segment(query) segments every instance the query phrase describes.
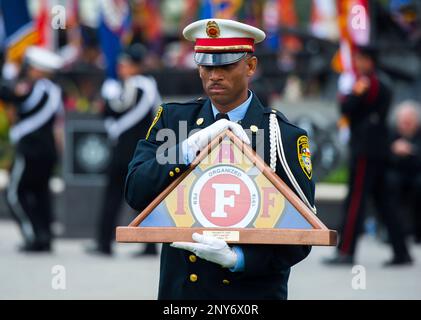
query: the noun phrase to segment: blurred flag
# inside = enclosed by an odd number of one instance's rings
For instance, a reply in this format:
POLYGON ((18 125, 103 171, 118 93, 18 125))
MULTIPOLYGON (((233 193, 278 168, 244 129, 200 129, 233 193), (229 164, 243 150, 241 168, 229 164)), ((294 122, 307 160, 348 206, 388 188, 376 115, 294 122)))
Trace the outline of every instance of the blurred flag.
POLYGON ((214 0, 215 12, 215 18, 227 19, 231 19, 235 20, 238 18, 238 14, 243 4, 243 0, 214 0))
POLYGON ((65 67, 77 62, 83 50, 83 43, 81 21, 79 13, 80 8, 79 5, 79 0, 66 0, 66 23, 65 27, 66 39, 65 43, 59 43, 60 47, 60 54, 64 61, 65 67))
POLYGON ((202 0, 201 13, 201 19, 215 18, 226 19, 234 19, 234 20, 238 18, 238 14, 243 4, 243 0, 202 0))
POLYGON ((324 39, 337 40, 339 36, 339 31, 337 18, 337 14, 336 1, 334 0, 312 0, 311 23, 311 31, 316 37, 324 39))
POLYGON ((130 8, 127 0, 100 0, 100 22, 98 30, 101 48, 105 58, 106 66, 106 76, 109 78, 117 78, 116 69, 117 59, 122 47, 123 38, 128 32, 130 25, 130 8))
POLYGON ((294 0, 268 0, 265 5, 263 15, 263 20, 264 28, 267 34, 266 43, 268 47, 274 50, 279 49, 281 45, 290 50, 295 51, 299 49, 301 45, 297 37, 289 35, 285 35, 280 38, 280 28, 284 28, 287 29, 296 27, 298 22, 296 13, 294 0))
POLYGON ((144 39, 147 43, 150 49, 158 52, 162 41, 163 34, 162 30, 163 28, 161 23, 162 19, 160 11, 160 0, 143 0, 138 3, 135 7, 133 13, 133 19, 139 27, 143 35, 144 39))
POLYGON ((369 44, 370 38, 370 16, 368 0, 343 0, 337 2, 338 20, 340 39, 340 48, 333 61, 333 68, 336 72, 343 73, 355 73, 352 64, 352 57, 354 53, 356 45, 365 45, 369 44))
POLYGON ((264 6, 263 13, 263 28, 266 33, 265 45, 271 49, 276 50, 280 47, 279 30, 279 23, 280 19, 279 14, 278 0, 267 0, 264 6))
POLYGON ((347 27, 348 31, 353 42, 358 45, 368 45, 370 41, 370 30, 371 32, 370 21, 369 0, 352 0, 347 10, 348 10, 347 27))
POLYGON ((160 10, 159 1, 155 0, 144 0, 139 2, 134 10, 135 13, 133 19, 138 23, 139 23, 145 37, 145 40, 149 42, 152 41, 158 37, 161 37, 162 30, 160 10))
MULTIPOLYGON (((280 26, 284 28, 296 28, 298 23, 295 7, 295 0, 279 0, 278 4, 279 18, 280 26)), ((301 42, 296 36, 288 35, 284 35, 281 39, 281 45, 291 51, 295 52, 301 49, 301 42)))
POLYGON ((6 62, 11 63, 20 64, 26 49, 28 46, 38 43, 39 37, 29 13, 26 0, 15 0, 11 1, 1 0, 1 8, 3 16, 5 33, 5 42, 6 62))
POLYGON ((242 20, 246 23, 257 27, 262 28, 263 22, 262 16, 263 16, 264 1, 263 0, 259 0, 255 1, 245 0, 241 10, 240 12, 240 16, 242 20))
MULTIPOLYGON (((337 1, 338 21, 340 37, 340 47, 332 62, 332 66, 335 71, 341 74, 338 81, 338 89, 340 97, 351 93, 354 84, 356 80, 356 76, 353 62, 353 58, 355 51, 357 45, 365 45, 369 44, 370 36, 370 24, 369 5, 368 0, 344 0, 337 1)), ((343 115, 338 121, 339 135, 340 140, 344 145, 349 141, 349 119, 343 115)))
POLYGON ((201 0, 200 18, 201 19, 207 19, 212 18, 214 17, 213 0, 201 0))
POLYGON ((413 32, 418 33, 419 31, 419 27, 417 22, 419 14, 419 5, 416 5, 418 1, 412 0, 390 0, 389 6, 393 19, 404 31, 409 33, 413 32))
POLYGON ((390 0, 389 5, 389 6, 392 11, 397 11, 401 9, 403 7, 408 6, 414 4, 415 1, 413 0, 390 0))
POLYGON ((52 50, 56 50, 56 44, 54 38, 54 31, 51 27, 50 23, 51 19, 50 12, 51 4, 50 0, 40 0, 40 5, 37 17, 35 17, 35 28, 39 35, 39 45, 52 50))
POLYGON ((40 38, 38 44, 53 51, 57 51, 60 45, 58 38, 58 29, 65 29, 68 37, 70 36, 69 42, 74 42, 74 37, 77 32, 73 32, 79 29, 78 4, 78 0, 66 0, 64 8, 65 8, 65 14, 64 19, 59 21, 64 25, 53 28, 52 26, 55 16, 59 14, 59 12, 53 10, 54 6, 61 4, 58 0, 38 0, 38 9, 34 18, 35 22, 35 26, 40 38))

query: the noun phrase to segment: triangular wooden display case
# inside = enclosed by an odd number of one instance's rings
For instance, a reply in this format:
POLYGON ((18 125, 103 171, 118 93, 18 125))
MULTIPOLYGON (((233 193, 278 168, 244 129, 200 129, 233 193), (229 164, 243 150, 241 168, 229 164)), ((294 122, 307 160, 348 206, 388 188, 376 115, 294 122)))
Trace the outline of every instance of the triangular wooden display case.
POLYGON ((334 246, 337 241, 337 232, 327 228, 301 200, 265 163, 250 146, 244 143, 230 131, 226 130, 214 139, 194 160, 188 170, 179 176, 126 227, 117 227, 116 237, 118 242, 157 242, 192 241, 192 234, 196 232, 212 235, 225 240, 229 243, 319 245, 334 246))

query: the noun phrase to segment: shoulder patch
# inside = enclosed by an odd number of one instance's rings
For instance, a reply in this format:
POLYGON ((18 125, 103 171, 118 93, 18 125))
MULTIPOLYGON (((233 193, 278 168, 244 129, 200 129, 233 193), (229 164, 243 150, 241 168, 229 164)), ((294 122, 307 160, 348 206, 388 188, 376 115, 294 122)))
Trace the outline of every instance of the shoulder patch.
POLYGON ((154 126, 155 126, 159 119, 162 113, 163 109, 163 108, 161 105, 158 109, 156 114, 149 129, 148 130, 146 137, 146 141, 148 139, 151 131, 154 126))
POLYGON ((300 165, 306 176, 310 179, 312 178, 312 169, 311 154, 310 150, 308 137, 305 135, 301 135, 297 140, 297 150, 298 158, 300 165))

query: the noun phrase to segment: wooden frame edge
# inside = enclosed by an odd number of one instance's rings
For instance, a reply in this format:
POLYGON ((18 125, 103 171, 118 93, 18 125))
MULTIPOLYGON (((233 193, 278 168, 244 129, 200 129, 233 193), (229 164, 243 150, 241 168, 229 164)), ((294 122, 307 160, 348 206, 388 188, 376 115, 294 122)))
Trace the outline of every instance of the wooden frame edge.
POLYGON ((240 237, 239 241, 227 241, 227 243, 238 244, 244 243, 251 244, 281 244, 304 245, 337 246, 337 231, 326 229, 271 229, 261 228, 257 229, 247 228, 198 228, 176 227, 117 227, 116 234, 116 238, 117 242, 129 243, 136 242, 148 242, 152 243, 159 242, 168 243, 176 241, 192 241, 192 235, 194 232, 203 233, 203 231, 219 231, 238 232, 240 237))

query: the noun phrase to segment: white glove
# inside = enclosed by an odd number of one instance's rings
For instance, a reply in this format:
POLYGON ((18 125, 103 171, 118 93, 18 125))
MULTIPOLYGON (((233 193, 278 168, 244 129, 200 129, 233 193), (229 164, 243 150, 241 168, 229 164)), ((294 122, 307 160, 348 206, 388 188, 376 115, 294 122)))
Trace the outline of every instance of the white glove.
POLYGON ((191 163, 196 156, 198 152, 207 146, 211 141, 213 139, 225 130, 229 128, 239 138, 246 143, 250 145, 250 140, 242 127, 238 124, 230 121, 226 119, 222 119, 217 121, 213 124, 197 132, 184 141, 183 140, 182 148, 185 160, 186 160, 187 164, 191 163))
POLYGON ((175 242, 171 244, 172 247, 187 250, 192 252, 198 257, 206 260, 220 265, 225 268, 231 268, 235 266, 237 262, 237 255, 228 245, 224 240, 218 239, 212 236, 205 236, 197 233, 193 233, 192 238, 198 243, 188 242, 175 242))
POLYGON ((350 139, 350 128, 348 127, 343 127, 339 129, 338 136, 339 142, 343 145, 347 145, 350 139))
POLYGON ((105 80, 102 86, 101 90, 101 94, 104 99, 110 100, 119 99, 122 93, 122 87, 119 81, 110 78, 110 79, 105 80))

